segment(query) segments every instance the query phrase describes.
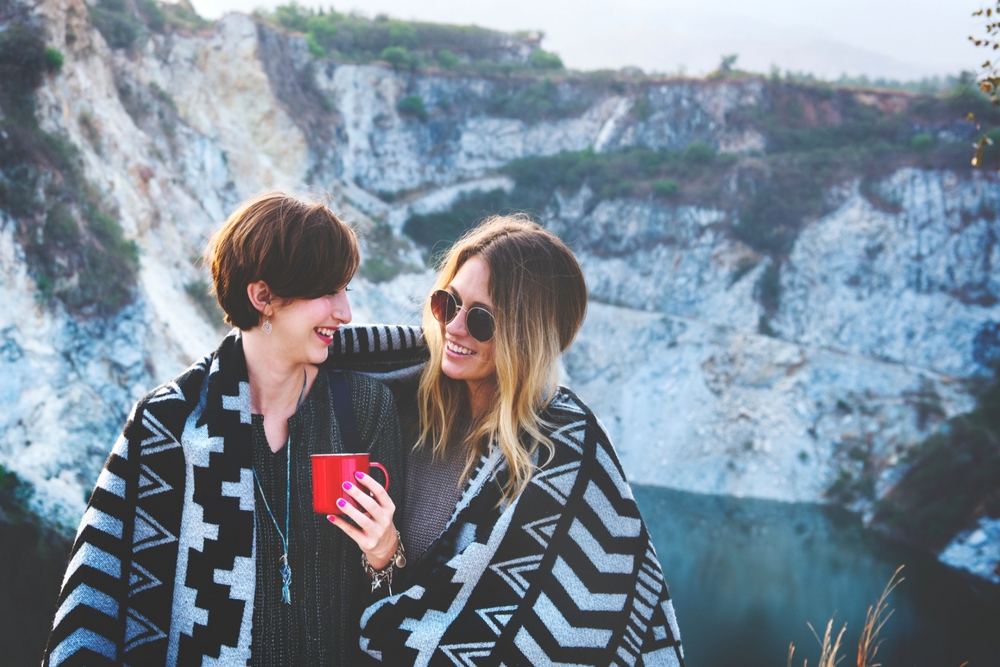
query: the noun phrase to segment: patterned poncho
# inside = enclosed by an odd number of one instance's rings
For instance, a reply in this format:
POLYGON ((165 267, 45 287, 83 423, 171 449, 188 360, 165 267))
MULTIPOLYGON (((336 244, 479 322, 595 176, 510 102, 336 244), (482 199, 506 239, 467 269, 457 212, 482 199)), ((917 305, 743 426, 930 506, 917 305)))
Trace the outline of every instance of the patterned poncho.
MULTIPOLYGON (((254 632, 256 582, 260 544, 255 538, 255 521, 271 522, 255 500, 252 466, 250 391, 240 335, 235 331, 214 351, 171 382, 156 389, 137 403, 99 478, 73 546, 43 664, 55 667, 62 665, 130 665, 134 667, 205 665, 240 666, 268 662, 251 655, 254 632)), ((392 399, 386 387, 365 377, 350 383, 362 449, 370 448, 374 458, 399 471, 406 457, 400 452, 392 399)), ((329 574, 341 627, 328 628, 329 652, 340 651, 349 656, 357 655, 357 619, 362 608, 360 589, 367 587, 353 542, 329 558, 338 565, 329 574)), ((344 451, 338 431, 329 431, 329 451, 344 451)), ((340 534, 334 526, 323 526, 333 534, 340 534)))
MULTIPOLYGON (((614 449, 601 423, 572 392, 561 387, 544 411, 545 433, 555 445, 555 456, 536 473, 526 489, 511 502, 502 502, 501 484, 506 474, 504 458, 495 450, 479 462, 445 530, 417 563, 411 563, 393 585, 393 595, 374 603, 362 615, 362 648, 372 657, 394 667, 412 665, 480 667, 621 665, 670 666, 683 664, 679 630, 659 562, 614 449)), ((413 383, 405 381, 408 350, 395 349, 387 339, 388 329, 345 330, 330 361, 351 369, 375 371, 393 390, 401 407, 412 401, 413 383)), ((427 357, 418 350, 411 356, 410 369, 427 357)), ((410 340, 393 329, 392 340, 410 340)))

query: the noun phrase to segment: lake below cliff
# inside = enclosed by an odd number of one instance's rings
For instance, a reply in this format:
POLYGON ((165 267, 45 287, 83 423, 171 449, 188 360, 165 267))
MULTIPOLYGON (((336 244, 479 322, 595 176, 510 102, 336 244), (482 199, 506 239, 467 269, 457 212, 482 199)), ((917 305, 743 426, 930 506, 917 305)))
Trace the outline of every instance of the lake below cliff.
MULTIPOLYGON (((844 666, 851 665, 867 608, 874 603, 897 566, 905 563, 904 580, 888 600, 895 611, 883 630, 878 660, 887 667, 958 667, 968 660, 968 667, 991 667, 1000 664, 1000 591, 987 584, 980 584, 941 564, 927 554, 888 543, 864 531, 857 516, 822 506, 694 494, 647 486, 634 486, 635 494, 651 533, 675 603, 689 667, 785 667, 789 642, 796 644, 794 664, 816 663, 819 648, 806 623, 811 623, 821 635, 831 616, 837 629, 846 621, 844 666)), ((30 526, 0 522, 0 663, 14 667, 37 665, 46 638, 65 561, 65 543, 30 526)))
POLYGON ((942 564, 928 554, 888 542, 863 530, 859 519, 852 514, 829 507, 687 493, 649 486, 634 486, 635 496, 647 523, 673 597, 685 649, 686 663, 691 667, 778 667, 786 665, 789 642, 796 646, 794 665, 817 664, 820 649, 806 622, 822 635, 828 621, 834 618, 834 635, 846 621, 843 665, 854 665, 857 643, 869 606, 874 604, 897 567, 904 563, 903 581, 889 597, 889 607, 895 610, 880 635, 885 640, 876 659, 887 667, 959 666, 968 661, 968 667, 1000 666, 1000 592, 990 584, 981 584, 942 564))

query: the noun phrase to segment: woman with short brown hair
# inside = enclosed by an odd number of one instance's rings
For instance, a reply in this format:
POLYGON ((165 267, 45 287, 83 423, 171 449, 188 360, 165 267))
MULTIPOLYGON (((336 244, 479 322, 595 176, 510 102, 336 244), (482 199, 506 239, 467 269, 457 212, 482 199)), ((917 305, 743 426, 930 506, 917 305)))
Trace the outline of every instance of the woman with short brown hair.
POLYGON ((44 664, 183 665, 356 665, 358 656, 358 616, 370 597, 370 584, 358 562, 363 558, 374 573, 390 567, 399 545, 392 515, 405 481, 398 420, 392 395, 381 383, 357 374, 331 374, 319 368, 339 327, 352 319, 345 289, 360 262, 355 234, 325 206, 270 192, 245 202, 225 222, 205 251, 218 299, 233 330, 216 349, 176 379, 157 388, 137 403, 97 482, 72 551, 44 664), (397 476, 389 494, 366 474, 343 493, 368 511, 345 510, 357 523, 340 532, 311 510, 310 454, 367 451, 397 476), (345 421, 342 397, 353 417, 345 421), (344 442, 353 430, 358 441, 344 442))

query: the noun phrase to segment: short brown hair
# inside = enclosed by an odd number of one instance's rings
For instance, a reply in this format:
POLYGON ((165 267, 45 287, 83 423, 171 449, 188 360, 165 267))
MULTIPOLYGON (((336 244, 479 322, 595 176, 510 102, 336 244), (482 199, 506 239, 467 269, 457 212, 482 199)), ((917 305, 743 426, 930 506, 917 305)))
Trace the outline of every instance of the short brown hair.
POLYGON ((205 261, 210 267, 217 299, 225 314, 226 322, 243 330, 251 329, 260 323, 261 314, 252 304, 247 293, 247 285, 263 280, 278 299, 309 299, 333 293, 345 287, 358 268, 360 257, 355 233, 325 205, 300 200, 280 192, 269 192, 247 200, 231 214, 211 239, 205 252, 205 261))

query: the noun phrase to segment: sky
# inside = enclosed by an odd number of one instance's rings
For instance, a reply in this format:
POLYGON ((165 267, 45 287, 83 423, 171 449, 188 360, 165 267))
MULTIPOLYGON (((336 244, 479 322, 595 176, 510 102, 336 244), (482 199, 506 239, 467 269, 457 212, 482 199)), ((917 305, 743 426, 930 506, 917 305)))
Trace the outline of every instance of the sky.
MULTIPOLYGON (((588 70, 637 66, 648 72, 681 73, 700 76, 715 69, 723 55, 738 54, 738 68, 766 73, 773 67, 834 79, 843 74, 909 80, 975 69, 987 57, 985 50, 973 48, 967 36, 983 34, 985 22, 970 15, 990 3, 979 0, 841 0, 832 4, 795 0, 717 0, 710 4, 686 0, 422 0, 345 0, 332 3, 337 12, 356 10, 371 17, 382 12, 396 18, 483 26, 503 30, 542 30, 545 34, 543 48, 558 53, 569 68, 588 70)), ((195 8, 206 18, 216 18, 230 11, 247 11, 255 7, 271 8, 288 0, 257 0, 256 4, 238 0, 194 0, 195 8)), ((329 8, 331 3, 301 0, 299 5, 329 8)))

